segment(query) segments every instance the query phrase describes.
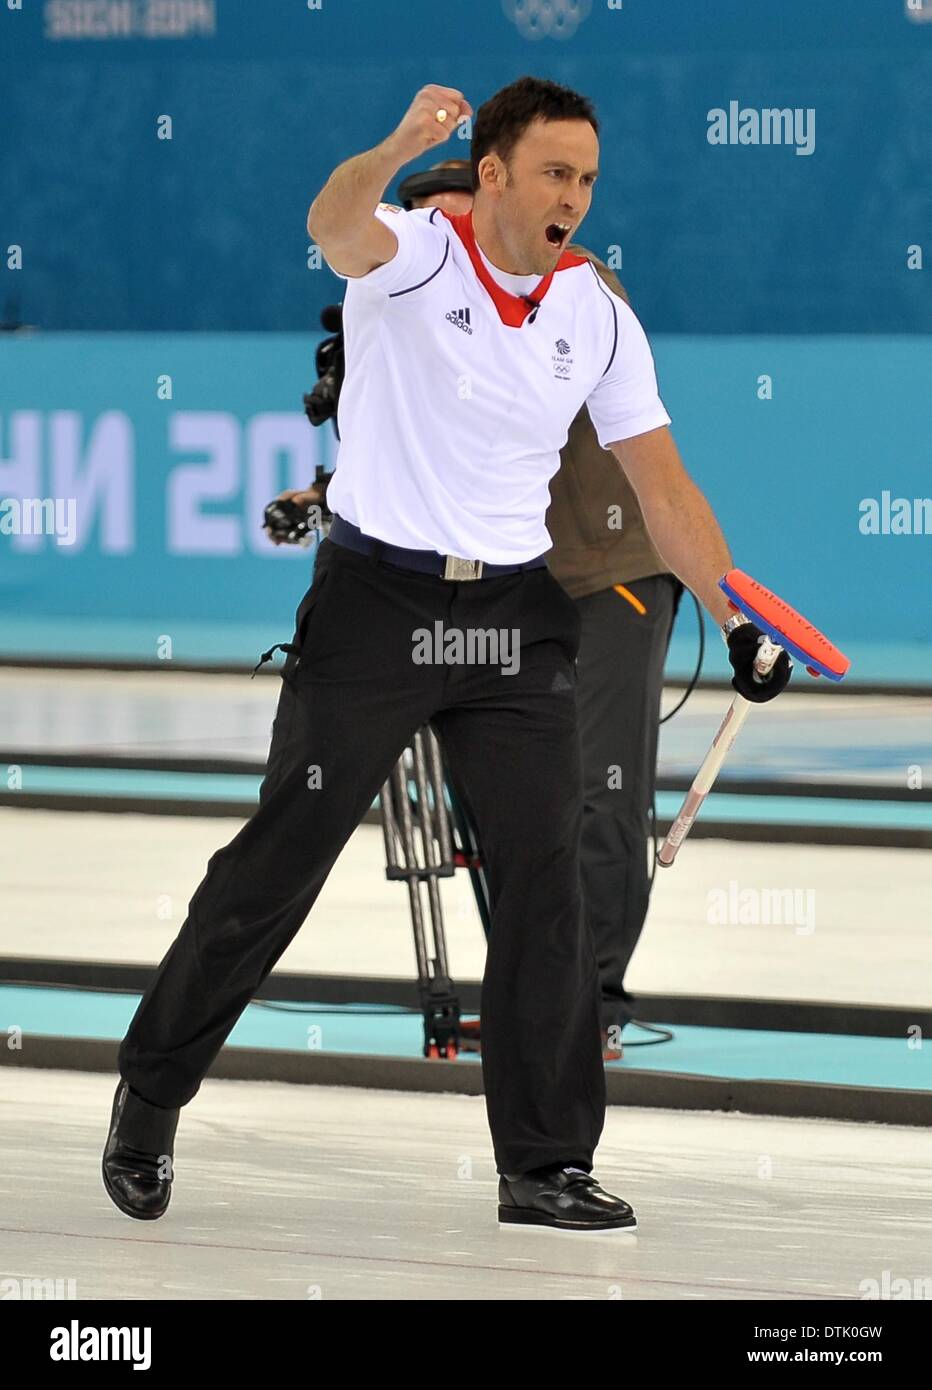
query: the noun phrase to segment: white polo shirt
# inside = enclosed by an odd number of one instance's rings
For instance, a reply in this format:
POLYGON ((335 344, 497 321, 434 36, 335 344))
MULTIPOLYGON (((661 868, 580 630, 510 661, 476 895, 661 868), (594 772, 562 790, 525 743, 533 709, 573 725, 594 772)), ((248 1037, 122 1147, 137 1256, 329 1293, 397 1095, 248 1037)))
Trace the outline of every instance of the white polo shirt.
POLYGON ((541 280, 507 278, 517 288, 527 282, 538 309, 495 282, 473 236, 471 212, 455 218, 437 209, 401 210, 382 203, 376 214, 397 235, 398 251, 392 259, 363 277, 347 278, 343 315, 347 369, 337 414, 341 440, 327 504, 367 534, 401 546, 499 563, 522 562, 553 546, 545 525, 549 487, 572 421, 585 401, 602 447, 671 423, 658 394, 652 355, 643 330, 631 308, 607 288, 586 259, 564 251, 555 272, 541 280))

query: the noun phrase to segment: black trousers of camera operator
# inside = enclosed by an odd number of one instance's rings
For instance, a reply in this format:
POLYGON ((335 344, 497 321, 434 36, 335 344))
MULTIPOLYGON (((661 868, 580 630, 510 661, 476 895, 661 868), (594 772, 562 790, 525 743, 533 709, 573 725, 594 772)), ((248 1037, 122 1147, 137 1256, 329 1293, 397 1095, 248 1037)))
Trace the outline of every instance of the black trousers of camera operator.
POLYGON ((584 904, 599 966, 603 1028, 622 1027, 634 1017, 630 994, 624 988, 625 974, 644 926, 651 892, 648 859, 649 820, 655 791, 660 708, 667 648, 683 587, 670 573, 629 581, 626 586, 645 609, 641 613, 611 588, 575 600, 583 622, 578 669, 577 705, 583 766, 583 814, 580 850, 584 904), (619 785, 606 777, 607 768, 620 768, 619 785))
POLYGON ((312 587, 298 609, 294 650, 286 660, 260 807, 229 844, 212 855, 184 923, 139 1006, 119 1053, 120 1074, 145 1100, 174 1109, 190 1101, 239 1016, 304 922, 339 854, 418 727, 431 722, 453 773, 468 795, 485 853, 493 918, 481 999, 483 1076, 488 1117, 498 1171, 513 1175, 556 1162, 590 1168, 604 1122, 605 1088, 600 1033, 598 971, 580 888, 581 771, 575 697, 580 621, 576 606, 546 568, 460 582, 410 571, 328 541, 320 545, 312 587), (420 664, 412 659, 416 629, 434 633, 441 630, 516 632, 514 655, 499 664, 420 664))

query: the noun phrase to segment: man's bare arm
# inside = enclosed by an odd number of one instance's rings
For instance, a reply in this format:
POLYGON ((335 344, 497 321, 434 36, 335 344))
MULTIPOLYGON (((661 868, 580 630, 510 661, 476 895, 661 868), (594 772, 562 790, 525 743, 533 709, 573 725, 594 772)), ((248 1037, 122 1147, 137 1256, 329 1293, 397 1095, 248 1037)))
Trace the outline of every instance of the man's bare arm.
POLYGON ((307 233, 321 249, 334 271, 352 278, 362 276, 396 256, 398 243, 394 233, 374 214, 387 185, 402 166, 431 147, 447 140, 460 119, 473 113, 460 91, 432 84, 420 90, 396 130, 378 146, 339 165, 309 208, 307 233), (441 108, 448 113, 443 124, 435 116, 441 108))
POLYGON ((733 566, 730 551, 716 519, 706 499, 687 473, 668 427, 664 426, 610 446, 623 468, 636 494, 653 544, 665 563, 700 599, 716 621, 721 625, 732 614, 717 581, 733 566))

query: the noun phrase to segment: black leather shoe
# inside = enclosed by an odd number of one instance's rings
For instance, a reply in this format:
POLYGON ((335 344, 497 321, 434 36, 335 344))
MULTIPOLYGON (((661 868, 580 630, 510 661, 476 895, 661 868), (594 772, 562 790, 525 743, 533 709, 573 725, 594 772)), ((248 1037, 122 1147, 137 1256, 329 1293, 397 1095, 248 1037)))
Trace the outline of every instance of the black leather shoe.
POLYGON ((637 1223, 633 1209, 623 1200, 604 1191, 592 1175, 575 1168, 564 1168, 554 1172, 525 1174, 515 1177, 500 1175, 498 1217, 501 1224, 541 1225, 569 1231, 636 1231, 637 1223))
POLYGON ((155 1106, 132 1093, 127 1082, 121 1080, 114 1098, 110 1129, 102 1160, 103 1184, 112 1201, 126 1215, 142 1220, 155 1219, 163 1215, 169 1204, 173 1171, 172 1164, 174 1138, 180 1110, 155 1106))

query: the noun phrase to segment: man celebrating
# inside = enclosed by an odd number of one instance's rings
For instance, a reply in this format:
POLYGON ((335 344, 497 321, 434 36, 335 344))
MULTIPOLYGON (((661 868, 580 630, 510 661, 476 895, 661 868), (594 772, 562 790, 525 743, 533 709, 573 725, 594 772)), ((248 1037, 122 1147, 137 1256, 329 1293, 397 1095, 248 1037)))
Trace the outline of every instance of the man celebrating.
MULTIPOLYGON (((113 1201, 130 1216, 157 1218, 169 1205, 171 1148, 180 1107, 192 1098, 234 1023, 303 922, 337 857, 413 733, 428 721, 438 730, 452 773, 466 790, 483 844, 493 916, 481 1003, 484 1091, 499 1180, 499 1220, 579 1231, 635 1229, 632 1207, 602 1189, 591 1173, 605 1111, 597 965, 579 901, 581 792, 575 693, 578 609, 546 568, 548 488, 568 426, 585 401, 602 446, 612 448, 634 487, 654 543, 666 563, 724 625, 730 613, 716 580, 732 566, 728 549, 707 503, 683 469, 659 398, 649 346, 634 314, 567 245, 588 210, 598 166, 598 122, 587 99, 549 82, 526 77, 499 92, 479 110, 472 139, 474 210, 456 217, 437 209, 406 212, 379 203, 386 186, 404 164, 446 139, 471 106, 455 88, 426 86, 384 143, 338 167, 311 206, 307 227, 334 271, 347 280, 344 313, 346 376, 339 405, 340 451, 327 499, 335 520, 317 555, 313 585, 299 608, 258 809, 230 844, 213 855, 184 925, 140 1004, 120 1052, 120 1074, 104 1161, 104 1182, 113 1201), (477 633, 509 649, 508 664, 449 656, 477 650, 477 633), (424 661, 424 632, 437 636, 433 661, 424 661)), ((753 700, 778 694, 790 675, 785 654, 763 688, 752 677, 757 631, 747 624, 729 634, 736 687, 753 700)))

